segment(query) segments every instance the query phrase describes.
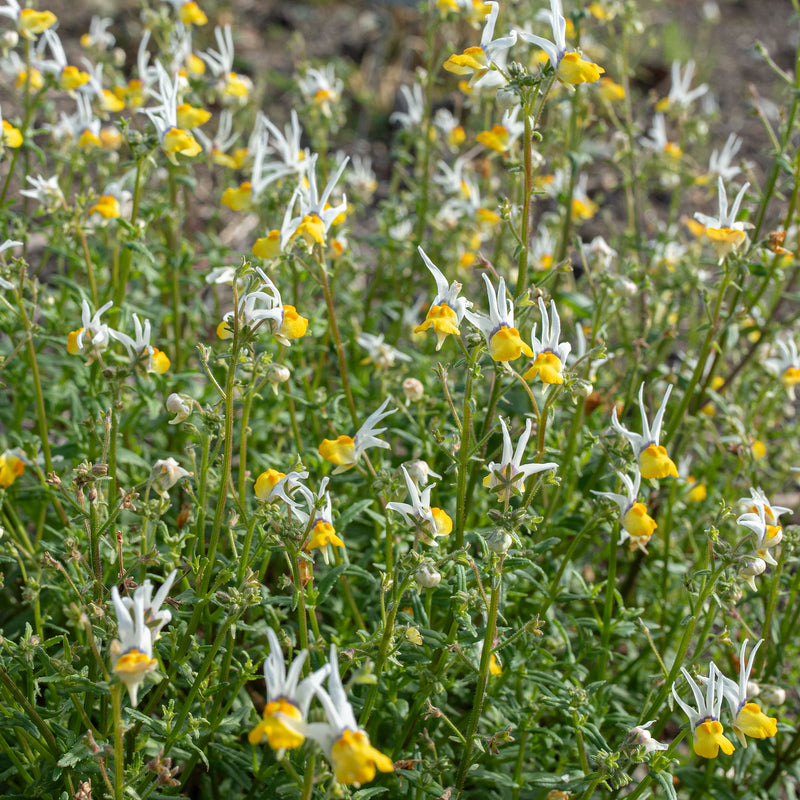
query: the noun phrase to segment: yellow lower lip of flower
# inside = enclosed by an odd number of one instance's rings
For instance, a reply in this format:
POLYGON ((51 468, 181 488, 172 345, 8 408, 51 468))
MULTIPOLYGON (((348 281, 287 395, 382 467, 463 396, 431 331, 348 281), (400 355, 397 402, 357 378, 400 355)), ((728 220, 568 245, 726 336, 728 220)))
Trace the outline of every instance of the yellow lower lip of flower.
MULTIPOLYGON (((43 87, 44 83, 43 77, 40 71, 35 68, 31 68, 30 75, 30 87, 32 90, 37 91, 43 87)), ((28 74, 26 70, 22 70, 16 74, 15 87, 18 90, 23 88, 28 80, 28 74)))
POLYGON ((6 488, 11 485, 14 481, 24 473, 25 467, 24 462, 16 456, 4 454, 0 456, 0 488, 6 488))
POLYGON ((217 337, 221 340, 225 340, 229 339, 233 337, 233 330, 231 326, 227 320, 222 320, 218 325, 216 329, 216 333, 217 337))
POLYGON ((612 102, 624 99, 625 93, 623 86, 619 85, 609 78, 600 78, 599 87, 598 91, 601 98, 607 102, 612 102))
POLYGON ((499 329, 493 334, 490 340, 490 354, 493 360, 505 362, 514 360, 524 353, 527 357, 532 357, 533 353, 529 345, 521 340, 518 329, 505 325, 501 325, 499 329))
POLYGON ((325 547, 329 544, 343 548, 345 545, 341 538, 337 536, 333 527, 329 522, 319 521, 313 527, 311 531, 312 535, 306 546, 306 550, 320 549, 325 547))
POLYGON ((501 218, 497 212, 484 208, 479 208, 475 213, 476 221, 483 224, 493 225, 499 222, 501 218))
POLYGON ((768 717, 762 712, 759 705, 748 701, 740 710, 733 725, 735 732, 743 734, 752 738, 768 738, 776 735, 777 731, 777 719, 768 717))
POLYGON ((318 449, 319 454, 328 461, 336 466, 341 466, 354 463, 354 441, 352 437, 345 435, 341 435, 336 440, 324 439, 318 449))
POLYGON ((275 258, 281 254, 280 230, 273 230, 265 237, 259 238, 254 244, 252 248, 252 252, 254 256, 265 259, 275 258))
POLYGON ((67 348, 67 352, 73 355, 77 355, 82 352, 78 345, 79 337, 84 333, 84 329, 82 328, 71 332, 68 335, 67 348))
POLYGON ((167 355, 162 351, 157 348, 153 348, 153 351, 150 357, 150 361, 149 370, 158 374, 164 374, 169 370, 171 363, 167 355))
POLYGON ((223 92, 225 96, 239 99, 243 99, 248 97, 250 90, 248 83, 244 78, 236 73, 230 72, 227 77, 223 92))
POLYGON ((567 83, 571 84, 592 83, 598 81, 600 77, 605 71, 603 68, 592 62, 585 60, 576 52, 568 52, 563 56, 558 68, 558 76, 567 83))
POLYGON ((263 714, 263 719, 248 735, 249 742, 254 745, 259 744, 265 737, 270 747, 274 749, 295 749, 304 742, 305 738, 302 734, 286 725, 282 718, 284 717, 297 722, 302 722, 302 715, 299 708, 289 700, 281 697, 266 704, 263 714))
POLYGON ((703 484, 697 484, 688 492, 687 497, 690 502, 700 502, 706 499, 707 495, 707 487, 703 484))
POLYGON ((252 200, 252 187, 250 182, 244 182, 235 188, 228 188, 224 191, 220 201, 221 204, 235 211, 242 211, 250 208, 252 200))
POLYGON ((308 319, 300 315, 294 306, 284 304, 283 309, 284 314, 282 323, 276 334, 287 339, 298 339, 305 335, 308 324, 308 319))
POLYGON ((446 140, 450 148, 455 148, 463 144, 466 138, 466 134, 463 126, 459 125, 453 128, 447 135, 446 140))
POLYGON ((657 527, 656 522, 648 515, 646 506, 642 503, 636 502, 632 506, 624 515, 621 521, 622 526, 633 539, 649 539, 657 527))
POLYGON ((785 387, 797 385, 800 381, 800 368, 789 366, 784 372, 780 379, 785 387))
POLYGON ((453 528, 453 523, 451 517, 443 510, 437 507, 432 507, 431 511, 434 518, 435 531, 435 535, 440 536, 444 536, 450 534, 453 528))
POLYGON ((292 237, 302 236, 308 241, 317 243, 324 246, 325 242, 325 227, 320 217, 315 214, 311 214, 304 217, 292 237))
POLYGON ((682 155, 682 149, 675 143, 671 142, 667 142, 664 148, 664 152, 671 157, 677 159, 682 155))
POLYGON ((150 657, 133 647, 132 649, 120 656, 114 665, 113 670, 124 681, 126 676, 139 674, 153 670, 157 665, 157 660, 150 657))
POLYGON ((263 502, 268 499, 272 491, 279 481, 286 476, 285 474, 271 468, 265 472, 261 473, 256 480, 254 487, 254 492, 258 500, 263 502))
POLYGON ((495 676, 499 676, 502 672, 502 668, 496 655, 492 653, 490 658, 489 671, 491 675, 495 676))
POLYGON ((2 124, 2 135, 0 139, 3 145, 12 148, 17 148, 21 146, 23 142, 23 138, 19 130, 3 119, 2 124))
POLYGON ((571 204, 571 216, 573 220, 581 220, 585 221, 590 219, 595 216, 599 208, 589 197, 584 199, 578 198, 573 198, 571 204))
POLYGON ((713 228, 707 227, 704 232, 719 258, 723 258, 733 251, 737 250, 746 239, 746 235, 743 230, 728 228, 713 228))
POLYGON ((488 131, 483 131, 476 136, 476 141, 498 152, 502 153, 508 150, 509 146, 509 131, 503 126, 497 125, 488 131))
POLYGON ((199 107, 195 107, 187 103, 182 103, 176 108, 178 127, 185 129, 199 127, 211 118, 211 112, 199 107))
POLYGON ((179 11, 179 17, 182 23, 187 26, 193 25, 200 26, 205 25, 208 21, 207 17, 204 12, 200 9, 197 3, 192 0, 183 4, 179 11))
POLYGON ((63 68, 60 79, 60 84, 62 89, 69 91, 76 89, 88 83, 91 79, 91 75, 74 66, 69 65, 63 68))
POLYGON ((101 141, 99 137, 88 128, 85 128, 80 135, 77 142, 79 147, 84 150, 93 147, 101 147, 101 141))
POLYGON ((200 145, 191 134, 186 131, 176 127, 171 127, 164 135, 162 139, 162 149, 169 155, 180 154, 189 157, 193 157, 200 153, 202 149, 200 145))
POLYGON ((124 109, 125 105, 124 101, 116 96, 113 92, 107 89, 103 89, 100 100, 102 110, 109 112, 118 112, 124 109))
POLYGON ((446 303, 432 305, 424 322, 412 329, 414 333, 420 333, 432 328, 437 336, 437 350, 440 348, 447 335, 460 335, 460 331, 457 325, 457 313, 446 303))
POLYGON ((117 218, 120 216, 120 207, 117 198, 112 195, 102 195, 94 206, 89 208, 89 214, 97 213, 106 219, 117 218))
POLYGON ((556 354, 551 351, 544 351, 537 356, 531 368, 523 376, 527 381, 539 375, 543 383, 550 384, 563 384, 564 378, 562 373, 563 369, 562 363, 556 354))
POLYGON ((319 88, 315 93, 312 100, 315 105, 320 106, 330 101, 333 97, 332 93, 329 89, 319 88))
POLYGON ((18 21, 19 29, 23 36, 30 39, 32 35, 37 35, 45 31, 57 22, 57 17, 52 11, 39 11, 29 8, 24 8, 19 12, 18 21))
POLYGON ((465 49, 461 54, 451 55, 443 64, 444 69, 456 75, 463 75, 488 69, 489 63, 484 50, 481 46, 476 46, 465 49))
POLYGON ((695 727, 693 747, 696 754, 704 758, 716 758, 720 749, 727 755, 733 754, 735 746, 723 735, 723 727, 719 721, 708 718, 695 727))
POLYGON ((678 478, 678 472, 674 462, 668 457, 665 446, 652 443, 639 453, 639 462, 640 472, 643 477, 647 479, 660 479, 670 476, 678 478))
POLYGON ((373 780, 377 770, 384 772, 392 772, 394 768, 392 760, 372 746, 367 735, 360 731, 345 729, 331 748, 331 760, 335 776, 339 783, 347 785, 351 784, 359 785, 373 780))

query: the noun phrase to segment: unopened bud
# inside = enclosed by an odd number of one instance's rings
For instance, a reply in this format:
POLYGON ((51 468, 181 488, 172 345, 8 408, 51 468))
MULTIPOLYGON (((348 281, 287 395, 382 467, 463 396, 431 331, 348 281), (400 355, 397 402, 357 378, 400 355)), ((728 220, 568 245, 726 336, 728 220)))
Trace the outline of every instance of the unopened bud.
POLYGON ((639 290, 637 284, 625 277, 619 277, 617 280, 617 286, 622 295, 626 297, 633 297, 637 295, 639 290))
POLYGON ((496 94, 496 101, 499 107, 503 110, 509 110, 519 105, 520 101, 519 97, 516 91, 509 87, 501 87, 496 94))
POLYGON ((190 416, 192 410, 193 402, 191 398, 185 395, 173 393, 168 396, 165 405, 168 412, 175 415, 173 419, 169 421, 169 424, 174 425, 178 424, 190 416))
POLYGON ((510 535, 501 529, 496 529, 488 534, 485 539, 488 549, 492 552, 499 555, 505 554, 511 546, 513 540, 510 535))
POLYGON ((427 485, 429 476, 441 479, 441 475, 433 472, 428 464, 423 460, 416 460, 406 465, 406 470, 418 488, 422 488, 427 485))
POLYGON ((13 30, 6 30, 0 38, 0 46, 5 51, 15 48, 17 46, 19 39, 18 33, 13 30))
POLYGON ((421 381, 415 378, 407 378, 403 381, 402 388, 407 402, 418 402, 424 397, 424 387, 421 381))
POLYGON ((762 689, 760 696, 761 699, 766 706, 780 706, 784 704, 786 700, 786 690, 775 686, 762 689))
POLYGON ((432 564, 424 563, 417 569, 416 575, 416 579, 419 586, 427 589, 436 587, 441 581, 441 575, 432 564))
POLYGON ((570 386, 570 390, 573 398, 576 402, 579 400, 584 400, 590 397, 593 391, 593 385, 590 381, 583 379, 576 379, 570 386))
POLYGON ((276 395, 278 394, 278 387, 279 385, 288 381, 290 377, 290 371, 286 366, 277 364, 271 364, 267 369, 266 376, 276 395))

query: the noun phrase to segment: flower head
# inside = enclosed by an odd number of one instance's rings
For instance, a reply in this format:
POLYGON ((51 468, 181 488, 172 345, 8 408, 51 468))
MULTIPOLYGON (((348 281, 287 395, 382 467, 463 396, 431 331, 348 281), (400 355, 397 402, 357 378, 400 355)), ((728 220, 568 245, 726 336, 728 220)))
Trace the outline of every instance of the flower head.
POLYGON ((732 727, 742 747, 747 747, 747 736, 754 738, 765 738, 774 736, 777 732, 777 720, 766 716, 761 710, 758 704, 747 700, 748 683, 756 654, 764 639, 760 640, 753 648, 748 659, 746 657, 746 647, 749 640, 745 639, 742 643, 739 656, 739 676, 738 683, 720 673, 719 678, 723 693, 734 719, 732 727))
POLYGON ((366 333, 357 334, 356 340, 359 345, 367 350, 368 355, 361 363, 371 363, 379 369, 386 371, 395 365, 396 361, 411 361, 411 357, 390 345, 385 342, 383 334, 377 335, 366 333))
POLYGON ((378 424, 397 409, 385 410, 389 402, 388 397, 376 411, 368 417, 353 437, 346 435, 340 435, 336 440, 324 439, 318 449, 319 454, 336 467, 332 474, 336 474, 345 471, 355 466, 361 455, 370 447, 390 448, 389 444, 377 438, 387 428, 376 428, 378 424))
POLYGON ((693 60, 689 60, 686 64, 682 74, 681 65, 679 61, 673 61, 671 67, 671 85, 668 97, 662 99, 656 105, 656 111, 679 110, 685 110, 693 101, 707 93, 708 87, 705 83, 690 90, 691 83, 694 76, 695 64, 693 60))
POLYGON ((325 665, 300 681, 300 673, 308 654, 306 650, 301 650, 287 670, 277 636, 270 627, 266 634, 271 648, 263 667, 266 689, 266 701, 261 722, 249 732, 248 739, 253 746, 266 740, 270 747, 282 754, 285 749, 293 749, 301 745, 305 739, 303 728, 311 701, 330 671, 330 665, 325 665))
POLYGON ((103 313, 113 306, 112 300, 106 303, 93 314, 85 298, 82 302, 82 327, 69 333, 67 340, 67 352, 72 355, 86 354, 90 363, 107 347, 110 338, 119 336, 118 332, 114 331, 107 325, 99 320, 103 313))
POLYGON ((638 549, 647 554, 646 546, 657 526, 656 522, 649 515, 645 504, 638 501, 638 496, 641 480, 641 475, 637 469, 633 482, 628 475, 619 473, 619 477, 626 489, 626 495, 609 492, 591 492, 616 502, 620 511, 620 538, 616 544, 620 545, 627 541, 630 551, 638 549))
POLYGON ((630 749, 643 748, 643 754, 646 755, 655 751, 663 751, 668 749, 668 745, 660 742, 653 738, 648 729, 654 724, 655 719, 648 722, 634 727, 630 729, 626 738, 625 746, 630 749))
POLYGON ((506 362, 516 359, 523 353, 529 357, 533 357, 533 351, 521 338, 517 329, 514 325, 514 301, 506 295, 505 281, 501 277, 496 293, 488 277, 484 272, 483 277, 486 287, 490 311, 488 316, 482 313, 475 313, 465 309, 464 313, 470 323, 481 331, 485 338, 492 358, 497 361, 506 362))
POLYGON ((173 570, 153 597, 153 587, 149 579, 136 589, 132 597, 121 598, 116 586, 112 587, 111 595, 117 618, 119 638, 111 643, 112 670, 126 686, 132 705, 136 707, 138 688, 148 673, 157 668, 158 662, 153 656, 153 645, 162 629, 171 619, 171 611, 161 609, 178 572, 173 570))
POLYGON ((564 383, 563 369, 571 350, 571 344, 559 342, 560 334, 560 320, 554 299, 550 304, 550 314, 549 316, 543 300, 540 296, 538 303, 542 319, 542 332, 541 339, 536 336, 536 324, 533 328, 531 339, 532 349, 535 360, 533 365, 523 376, 527 381, 537 376, 546 384, 560 384, 564 383))
POLYGON ((791 339, 777 339, 776 344, 779 353, 778 357, 767 358, 764 364, 768 370, 778 377, 786 390, 790 400, 795 400, 795 386, 800 383, 800 359, 796 343, 791 339))
POLYGON ((123 343, 127 350, 130 358, 136 363, 140 363, 147 373, 165 374, 170 366, 170 360, 164 352, 150 344, 151 328, 150 320, 145 319, 143 325, 137 315, 133 313, 134 329, 134 337, 132 338, 126 334, 116 331, 111 332, 112 337, 123 343))
POLYGON ((347 699, 339 671, 336 647, 332 644, 330 652, 330 672, 327 691, 321 687, 315 690, 326 714, 327 722, 305 725, 305 735, 320 744, 330 761, 337 781, 342 784, 358 786, 374 779, 376 771, 393 772, 394 766, 390 759, 371 745, 367 732, 358 727, 352 707, 347 699))
POLYGON ((553 42, 540 36, 520 31, 520 37, 527 42, 541 47, 547 54, 550 63, 555 71, 558 78, 565 83, 571 85, 596 82, 605 71, 602 67, 584 59, 577 51, 567 51, 566 40, 566 22, 562 10, 561 0, 551 0, 550 19, 553 37, 553 42))
POLYGON ((753 488, 750 498, 742 498, 740 502, 749 505, 749 510, 737 518, 737 524, 749 529, 755 536, 755 554, 766 563, 775 566, 777 562, 770 551, 779 545, 783 537, 783 531, 778 518, 785 513, 792 513, 790 508, 771 505, 762 490, 753 488))
POLYGON ((679 706, 688 715, 693 735, 693 747, 696 754, 705 758, 716 758, 720 749, 727 755, 733 754, 735 747, 724 735, 722 725, 719 720, 723 697, 721 676, 716 666, 712 663, 709 670, 709 677, 702 680, 706 685, 705 696, 700 687, 683 666, 681 670, 692 692, 697 706, 696 710, 684 702, 677 693, 675 683, 672 687, 672 694, 679 706))
POLYGON ((25 467, 25 461, 20 457, 21 453, 17 448, 13 450, 6 450, 0 454, 0 489, 4 489, 11 485, 14 481, 24 473, 25 467))
POLYGON ((715 218, 698 212, 693 217, 705 227, 705 235, 709 239, 717 254, 721 258, 738 249, 746 239, 745 229, 753 226, 748 223, 736 220, 743 198, 750 184, 746 183, 739 191, 729 212, 728 201, 722 176, 718 176, 718 217, 715 218))
POLYGON ((4 16, 15 21, 19 33, 24 37, 31 40, 48 29, 58 21, 56 15, 50 11, 38 11, 32 8, 21 8, 17 0, 5 0, 5 7, 0 7, 0 16, 4 16))
POLYGON ((328 556, 330 547, 344 547, 344 541, 337 535, 333 525, 332 502, 330 495, 327 490, 329 480, 326 476, 321 482, 318 493, 314 493, 304 485, 298 483, 296 487, 303 496, 307 506, 306 510, 301 509, 298 504, 292 501, 292 511, 302 524, 307 526, 308 538, 304 550, 309 551, 317 549, 322 551, 325 562, 329 562, 328 556))
POLYGON ((502 52, 509 49, 515 44, 518 32, 514 31, 504 37, 494 38, 494 32, 499 12, 499 2, 487 2, 490 8, 481 37, 480 45, 469 47, 460 54, 451 55, 443 64, 444 69, 457 75, 471 75, 469 86, 471 87, 491 69, 492 62, 502 52))
POLYGON ((182 468, 174 458, 169 457, 166 459, 157 460, 152 467, 149 479, 149 483, 162 497, 166 495, 167 491, 175 485, 180 480, 186 477, 191 477, 192 473, 182 468))
POLYGON ((678 477, 677 467, 667 454, 666 448, 659 443, 663 418, 668 400, 672 390, 672 385, 668 385, 661 404, 654 418, 651 428, 644 405, 644 383, 642 383, 639 392, 639 403, 642 426, 642 434, 633 433, 619 423, 615 407, 612 411, 612 427, 628 440, 638 461, 639 469, 642 477, 649 479, 660 479, 669 476, 678 477))
POLYGON ((450 534, 452 530, 452 520, 446 512, 441 509, 430 506, 430 496, 433 484, 424 487, 420 490, 413 478, 406 468, 401 466, 410 498, 412 503, 389 502, 386 507, 401 514, 406 522, 415 528, 415 532, 423 542, 436 547, 436 537, 450 534))
POLYGON ((483 478, 483 486, 493 489, 499 488, 498 497, 506 502, 512 494, 520 494, 525 491, 524 481, 529 476, 540 472, 557 469, 558 465, 552 462, 522 464, 521 461, 532 430, 532 423, 530 419, 526 420, 525 430, 519 439, 515 450, 506 424, 501 416, 500 423, 502 431, 503 445, 502 453, 500 462, 489 462, 488 467, 489 474, 483 478))
POLYGON ((446 278, 442 273, 433 263, 421 247, 417 248, 425 264, 435 280, 437 291, 426 316, 424 322, 414 328, 414 333, 418 333, 432 329, 437 337, 437 343, 436 350, 438 351, 448 335, 460 335, 459 325, 468 307, 473 304, 465 298, 458 297, 462 285, 455 281, 448 285, 446 278))

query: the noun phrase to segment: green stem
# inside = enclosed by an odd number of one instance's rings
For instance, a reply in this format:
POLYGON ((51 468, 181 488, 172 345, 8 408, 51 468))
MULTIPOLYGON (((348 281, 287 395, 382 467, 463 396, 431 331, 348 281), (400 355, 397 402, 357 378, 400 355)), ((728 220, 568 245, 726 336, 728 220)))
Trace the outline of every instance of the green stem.
POLYGON ((124 767, 123 744, 123 730, 121 714, 121 700, 122 684, 118 683, 111 686, 112 707, 114 730, 114 800, 122 800, 124 792, 124 767))

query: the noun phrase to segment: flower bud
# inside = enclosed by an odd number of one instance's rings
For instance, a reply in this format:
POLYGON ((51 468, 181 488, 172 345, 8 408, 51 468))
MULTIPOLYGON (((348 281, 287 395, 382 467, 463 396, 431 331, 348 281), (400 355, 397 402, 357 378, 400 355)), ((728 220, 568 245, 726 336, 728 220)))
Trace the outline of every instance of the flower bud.
POLYGON ((421 381, 412 377, 404 379, 402 386, 405 397, 407 402, 418 402, 424 397, 424 387, 421 381))
POLYGON ((193 402, 190 397, 176 393, 171 393, 166 400, 165 407, 169 413, 175 415, 173 419, 169 421, 169 425, 175 425, 180 423, 191 415, 193 402))
POLYGON ((6 30, 0 38, 0 47, 4 52, 12 49, 17 46, 19 39, 18 33, 13 30, 6 30))
POLYGON ((766 706, 780 706, 784 704, 786 700, 786 690, 775 686, 762 689, 760 697, 766 706))
POLYGON ((500 109, 504 111, 510 110, 519 105, 520 99, 517 92, 508 86, 499 88, 496 94, 496 101, 500 109))
POLYGON ((418 488, 422 488, 427 485, 429 476, 441 479, 441 475, 433 472, 428 464, 423 460, 416 460, 406 465, 406 470, 418 488))
POLYGON ((422 563, 416 573, 416 578, 418 585, 422 588, 428 589, 436 587, 441 581, 441 575, 431 563, 422 563))
POLYGON ((621 276, 617 278, 617 287, 623 296, 628 297, 633 297, 637 295, 639 290, 636 284, 628 278, 621 276))
POLYGON ((274 393, 277 395, 279 385, 288 381, 290 377, 290 371, 286 366, 277 364, 271 364, 267 369, 266 376, 273 389, 274 393))
POLYGON ((155 490, 160 494, 165 494, 167 490, 174 486, 176 482, 182 478, 191 476, 192 474, 181 467, 174 458, 170 457, 156 461, 151 471, 150 478, 150 483, 155 490))
POLYGON ((584 400, 592 394, 593 390, 593 386, 590 381, 583 379, 576 379, 570 386, 570 390, 574 401, 584 400))
POLYGON ((501 529, 496 529, 488 534, 485 539, 488 549, 492 552, 499 555, 505 554, 511 546, 513 540, 510 535, 501 529))

